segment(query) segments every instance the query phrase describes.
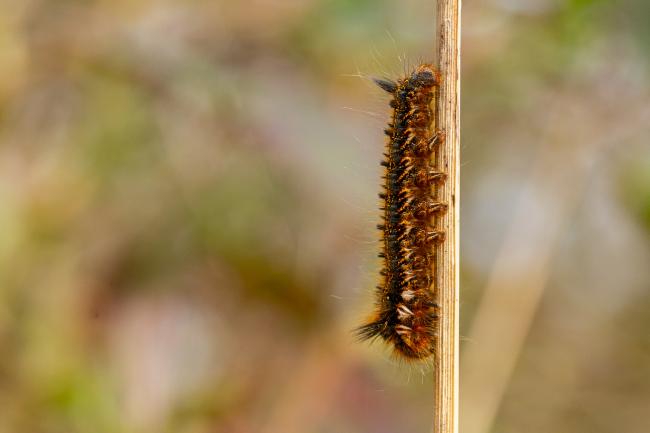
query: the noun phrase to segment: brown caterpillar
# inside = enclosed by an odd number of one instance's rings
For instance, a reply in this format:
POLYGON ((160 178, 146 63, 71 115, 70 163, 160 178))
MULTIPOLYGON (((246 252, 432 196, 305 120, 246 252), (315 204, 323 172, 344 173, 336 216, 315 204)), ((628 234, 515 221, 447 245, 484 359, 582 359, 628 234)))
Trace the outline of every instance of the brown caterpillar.
POLYGON ((440 82, 440 75, 431 64, 421 64, 411 75, 396 82, 382 79, 374 79, 378 86, 392 95, 390 105, 393 109, 392 121, 385 131, 389 138, 382 163, 385 168, 383 191, 378 195, 382 201, 383 221, 378 227, 382 234, 380 256, 383 260, 382 281, 376 288, 376 311, 368 322, 356 330, 361 339, 372 339, 380 337, 393 346, 395 353, 409 360, 425 359, 433 353, 437 334, 436 327, 438 306, 435 301, 433 287, 435 278, 434 271, 435 255, 433 245, 444 241, 445 233, 434 229, 435 218, 447 210, 447 205, 436 200, 436 187, 446 180, 446 174, 437 170, 434 163, 439 146, 445 136, 433 128, 434 114, 431 108, 440 82))

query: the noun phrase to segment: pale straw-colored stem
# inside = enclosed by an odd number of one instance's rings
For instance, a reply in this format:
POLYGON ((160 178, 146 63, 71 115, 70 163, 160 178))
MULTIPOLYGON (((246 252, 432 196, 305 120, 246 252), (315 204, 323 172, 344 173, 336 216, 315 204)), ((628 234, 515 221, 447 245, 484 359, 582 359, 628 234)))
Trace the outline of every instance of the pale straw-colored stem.
POLYGON ((434 357, 435 385, 433 432, 438 433, 458 433, 459 309, 459 220, 460 115, 460 0, 438 0, 437 14, 438 50, 438 66, 443 80, 437 101, 436 114, 436 127, 446 134, 446 139, 436 155, 436 167, 448 174, 447 182, 439 189, 439 199, 449 204, 448 211, 441 218, 437 218, 436 229, 446 231, 446 241, 436 247, 436 289, 438 302, 440 306, 439 337, 434 357))

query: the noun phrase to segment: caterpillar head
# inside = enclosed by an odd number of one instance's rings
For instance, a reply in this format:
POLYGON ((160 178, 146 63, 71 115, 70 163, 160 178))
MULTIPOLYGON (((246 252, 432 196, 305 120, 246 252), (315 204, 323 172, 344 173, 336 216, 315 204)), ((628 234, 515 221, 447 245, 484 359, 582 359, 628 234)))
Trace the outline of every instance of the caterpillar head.
POLYGON ((440 74, 433 65, 429 64, 422 64, 414 71, 411 77, 411 80, 421 86, 428 87, 438 86, 441 82, 441 78, 440 74))

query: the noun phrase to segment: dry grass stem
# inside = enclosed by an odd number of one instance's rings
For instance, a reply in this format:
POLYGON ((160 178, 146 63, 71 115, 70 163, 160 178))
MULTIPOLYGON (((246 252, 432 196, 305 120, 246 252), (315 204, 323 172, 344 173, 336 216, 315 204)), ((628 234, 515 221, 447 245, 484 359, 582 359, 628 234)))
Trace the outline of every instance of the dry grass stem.
POLYGON ((437 10, 438 52, 438 66, 443 78, 436 109, 436 126, 446 134, 446 139, 436 158, 437 167, 448 174, 448 180, 440 190, 440 200, 449 204, 449 211, 437 220, 438 230, 444 230, 447 234, 447 241, 436 247, 436 279, 437 297, 440 308, 440 322, 437 349, 434 356, 435 370, 434 413, 433 432, 438 433, 458 433, 459 298, 458 294, 459 282, 459 196, 460 139, 459 134, 460 106, 460 0, 439 0, 437 10))

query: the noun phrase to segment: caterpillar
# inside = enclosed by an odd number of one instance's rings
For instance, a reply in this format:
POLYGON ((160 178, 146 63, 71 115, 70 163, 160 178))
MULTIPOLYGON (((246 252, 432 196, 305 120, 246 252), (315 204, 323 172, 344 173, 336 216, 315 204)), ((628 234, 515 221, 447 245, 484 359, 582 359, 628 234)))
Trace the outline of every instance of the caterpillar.
POLYGON ((381 233, 381 250, 378 256, 382 259, 381 282, 376 288, 375 312, 367 322, 355 330, 361 340, 381 338, 392 346, 396 355, 408 360, 424 360, 433 353, 437 334, 436 327, 439 308, 434 298, 435 254, 433 246, 445 241, 445 232, 434 228, 436 219, 447 210, 447 204, 437 201, 437 191, 446 178, 446 174, 436 169, 435 164, 440 145, 444 140, 444 134, 434 128, 434 113, 430 106, 435 99, 441 78, 437 70, 431 64, 421 64, 407 77, 394 81, 383 79, 374 80, 379 87, 392 95, 390 106, 393 110, 392 119, 385 132, 388 137, 382 165, 386 168, 383 178, 383 190, 380 194, 383 222, 377 226, 381 233))

